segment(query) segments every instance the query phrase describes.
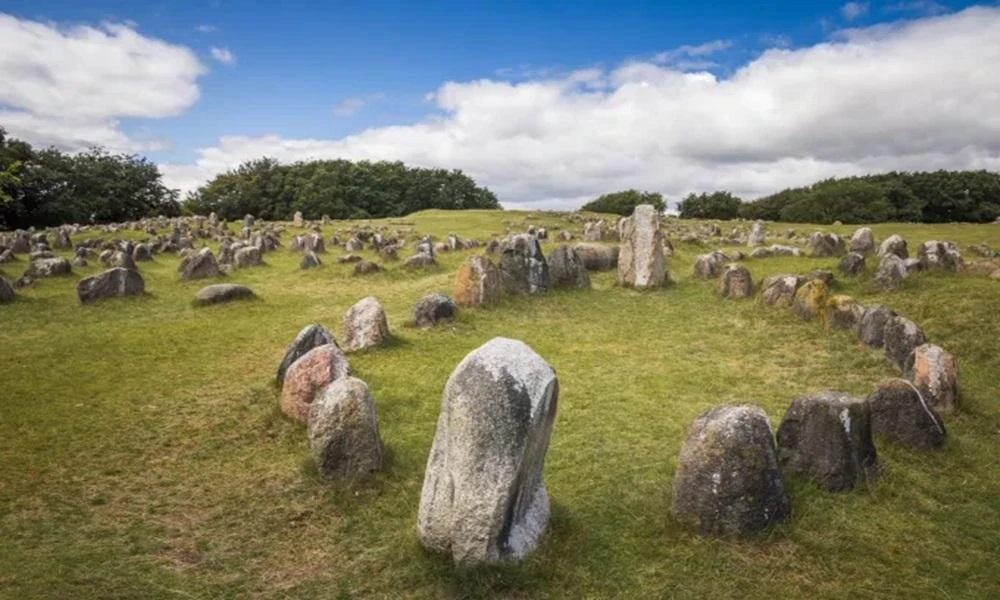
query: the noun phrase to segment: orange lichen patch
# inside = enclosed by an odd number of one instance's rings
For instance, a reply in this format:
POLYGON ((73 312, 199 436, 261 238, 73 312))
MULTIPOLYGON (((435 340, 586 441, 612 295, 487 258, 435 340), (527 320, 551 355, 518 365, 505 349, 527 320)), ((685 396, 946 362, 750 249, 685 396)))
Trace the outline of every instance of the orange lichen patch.
POLYGON ((825 321, 828 308, 827 303, 829 296, 829 292, 826 284, 822 280, 814 279, 802 285, 795 294, 793 305, 793 309, 797 315, 806 320, 810 320, 818 318, 825 321))

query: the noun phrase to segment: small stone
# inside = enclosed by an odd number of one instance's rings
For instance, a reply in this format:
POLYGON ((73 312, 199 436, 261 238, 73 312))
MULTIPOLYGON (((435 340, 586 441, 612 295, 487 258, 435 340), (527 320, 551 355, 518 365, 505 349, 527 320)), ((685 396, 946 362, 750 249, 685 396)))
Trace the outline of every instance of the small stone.
POLYGON ((305 270, 318 267, 322 265, 322 262, 317 254, 313 251, 306 251, 299 263, 299 269, 305 270))
POLYGON ((280 400, 280 407, 283 413, 291 418, 304 423, 308 422, 310 405, 314 402, 320 392, 331 383, 340 378, 349 376, 351 372, 347 359, 342 350, 334 342, 313 348, 294 362, 287 370, 283 382, 280 400))
POLYGON ((809 239, 809 245, 811 249, 811 257, 826 257, 838 255, 843 251, 844 245, 843 240, 836 234, 830 233, 814 232, 809 239))
POLYGON ((911 383, 903 379, 892 379, 883 383, 868 398, 872 413, 872 434, 883 436, 890 441, 922 449, 936 448, 943 444, 946 432, 942 419, 921 395, 917 388, 911 383))
POLYGON ((876 251, 874 234, 871 229, 867 227, 860 227, 852 235, 849 245, 850 252, 859 254, 863 257, 873 255, 876 251))
POLYGON ((532 294, 542 294, 547 292, 550 285, 549 268, 540 246, 538 239, 529 234, 520 234, 512 238, 509 243, 503 250, 500 262, 501 283, 503 292, 513 294, 523 293, 532 294))
POLYGON ((728 264, 720 277, 718 289, 720 295, 725 298, 751 298, 753 294, 753 283, 750 271, 744 266, 740 264, 728 264))
POLYGON ((865 310, 859 326, 859 338, 866 345, 872 348, 882 348, 884 344, 885 325, 896 316, 896 313, 887 307, 880 305, 873 305, 865 310))
POLYGON ((896 316, 886 322, 884 333, 884 350, 887 361, 901 372, 905 371, 908 359, 916 347, 926 343, 926 339, 921 329, 913 322, 900 316, 896 316))
POLYGON ((908 272, 902 258, 892 253, 888 253, 883 256, 876 271, 875 280, 877 285, 884 290, 891 290, 896 288, 901 281, 907 277, 908 272))
POLYGON ((778 465, 772 432, 766 415, 760 407, 727 405, 711 409, 701 414, 690 426, 681 450, 673 487, 672 514, 677 521, 693 526, 700 534, 718 534, 726 536, 748 536, 787 518, 790 512, 790 503, 778 465))
POLYGON ((878 476, 878 462, 876 450, 872 437, 870 405, 862 398, 856 398, 844 393, 828 391, 799 397, 791 403, 777 431, 777 455, 784 472, 807 477, 829 491, 836 492, 850 489, 859 483, 866 483, 878 476))
POLYGON ((720 251, 715 251, 709 254, 704 254, 696 256, 695 262, 693 267, 694 275, 701 279, 711 279, 718 276, 722 268, 729 260, 727 256, 720 251))
POLYGON ((918 249, 918 260, 924 269, 936 269, 954 272, 959 271, 963 265, 963 260, 958 246, 952 242, 932 240, 920 245, 918 249))
POLYGON ((889 254, 895 255, 901 259, 905 259, 909 257, 906 239, 894 233, 884 240, 879 247, 877 255, 881 258, 889 254))
POLYGON ((591 285, 590 277, 583 261, 572 247, 565 245, 561 245, 552 252, 548 258, 549 275, 552 286, 558 288, 589 289, 591 285))
POLYGON ((852 251, 844 256, 840 261, 838 265, 838 270, 848 276, 854 276, 863 273, 865 268, 865 256, 859 253, 852 251))
POLYGON ((818 318, 822 320, 826 319, 827 307, 829 295, 827 285, 821 279, 814 279, 805 283, 796 291, 794 301, 792 306, 795 313, 804 320, 810 320, 818 318))
POLYGON ((14 290, 8 281, 0 275, 0 304, 8 303, 14 300, 15 296, 14 290))
POLYGON ((415 326, 422 328, 432 327, 442 320, 451 318, 457 311, 457 306, 448 296, 438 293, 434 293, 423 297, 414 305, 412 313, 412 319, 415 326))
POLYGON ((827 321, 828 328, 835 331, 852 331, 856 333, 859 331, 860 325, 865 312, 864 307, 858 304, 854 298, 846 295, 833 295, 828 302, 827 321))
POLYGON ((359 301, 348 310, 344 319, 344 346, 347 353, 376 346, 388 340, 390 334, 385 312, 378 300, 372 295, 359 301))
POLYGON ((179 266, 180 278, 183 280, 188 280, 217 277, 222 274, 215 256, 209 248, 203 248, 195 254, 187 257, 183 259, 179 266))
POLYGON ((248 246, 236 250, 233 256, 233 263, 236 268, 246 268, 254 266, 259 266, 263 264, 261 251, 256 246, 248 246))
POLYGON ((88 304, 100 300, 112 298, 120 298, 135 295, 142 295, 146 286, 141 275, 136 271, 118 267, 110 269, 98 274, 81 280, 77 286, 77 294, 81 304, 88 304))
POLYGON ((747 243, 749 247, 764 246, 766 235, 766 227, 763 221, 757 220, 752 226, 749 234, 747 243))
POLYGON ((383 465, 382 443, 379 434, 375 404, 368 386, 362 380, 349 376, 345 376, 334 381, 321 390, 309 407, 308 426, 308 437, 312 454, 321 475, 326 478, 341 476, 361 476, 381 469, 383 465))
POLYGON ((572 247, 576 253, 581 259, 585 267, 588 271, 603 271, 617 268, 618 259, 620 251, 618 246, 612 246, 590 243, 578 243, 572 247))
POLYGON ((353 270, 354 275, 365 275, 379 272, 382 268, 377 264, 372 262, 361 260, 356 263, 353 270))
POLYGON ((463 262, 457 274, 452 294, 456 303, 461 306, 474 308, 494 304, 500 300, 501 294, 501 275, 499 270, 486 256, 470 256, 463 262))
POLYGON ((67 259, 60 257, 54 258, 42 258, 31 261, 26 273, 35 279, 40 278, 53 277, 72 274, 71 263, 67 259))
POLYGON ((431 255, 426 253, 419 253, 408 258, 404 262, 404 268, 413 269, 420 269, 429 267, 436 264, 435 258, 431 255))
POLYGON ((300 331, 289 346, 277 370, 276 380, 280 386, 283 382, 287 371, 294 362, 316 347, 328 344, 336 344, 333 334, 320 324, 310 324, 300 331))
POLYGON ((762 300, 766 305, 780 307, 788 307, 792 306, 797 291, 804 281, 799 276, 785 274, 783 275, 776 275, 765 278, 761 286, 762 292, 762 300))
POLYGON ((224 284, 215 284, 207 286, 199 290, 196 294, 193 303, 196 306, 203 306, 247 299, 255 298, 254 292, 249 288, 243 285, 226 283, 224 284))

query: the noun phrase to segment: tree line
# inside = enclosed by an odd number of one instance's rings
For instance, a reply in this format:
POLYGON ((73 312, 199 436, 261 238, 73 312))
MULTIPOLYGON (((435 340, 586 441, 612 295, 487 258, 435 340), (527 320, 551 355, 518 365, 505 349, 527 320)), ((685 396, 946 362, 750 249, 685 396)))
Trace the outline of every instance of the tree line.
POLYGON ((500 205, 495 195, 489 189, 477 186, 472 179, 458 170, 433 169, 408 167, 401 162, 372 161, 320 160, 283 164, 269 157, 246 162, 218 176, 188 196, 184 209, 199 214, 214 212, 221 218, 236 219, 248 214, 270 220, 286 220, 299 210, 306 219, 318 219, 325 215, 335 219, 360 219, 401 216, 425 209, 499 209, 500 205))
POLYGON ((726 191, 689 195, 678 204, 680 218, 719 219, 757 219, 784 222, 828 224, 838 221, 845 223, 910 222, 938 223, 949 222, 988 222, 1000 218, 1000 174, 987 171, 939 171, 933 172, 895 172, 857 177, 827 179, 807 187, 789 188, 747 203, 726 191))
POLYGON ((0 127, 0 229, 54 226, 67 223, 99 223, 131 220, 159 214, 170 216, 179 214, 177 192, 164 187, 157 166, 144 158, 127 154, 112 154, 98 147, 76 154, 63 153, 53 148, 38 150, 26 142, 8 137, 4 129, 0 127))

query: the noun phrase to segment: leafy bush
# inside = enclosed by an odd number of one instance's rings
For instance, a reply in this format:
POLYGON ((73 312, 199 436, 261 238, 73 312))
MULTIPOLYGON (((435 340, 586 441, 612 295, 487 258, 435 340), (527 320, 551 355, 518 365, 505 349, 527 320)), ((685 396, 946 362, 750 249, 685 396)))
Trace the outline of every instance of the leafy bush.
POLYGON ((631 215, 636 206, 642 204, 651 204, 657 211, 662 212, 665 208, 665 202, 661 194, 647 191, 640 192, 632 189, 605 194, 581 207, 582 211, 609 213, 625 216, 631 215))

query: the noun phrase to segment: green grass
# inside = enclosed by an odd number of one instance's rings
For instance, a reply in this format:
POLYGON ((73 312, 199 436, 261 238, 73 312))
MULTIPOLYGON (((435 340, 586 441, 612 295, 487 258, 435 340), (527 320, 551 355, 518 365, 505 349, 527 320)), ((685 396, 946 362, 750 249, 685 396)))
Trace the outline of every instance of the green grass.
MULTIPOLYGON (((203 282, 178 282, 175 255, 142 265, 148 296, 81 307, 74 296, 76 279, 100 268, 78 269, 75 277, 40 281, 0 310, 0 596, 7 598, 662 597, 693 598, 988 598, 1000 596, 1000 463, 1000 409, 995 378, 1000 369, 1000 282, 963 275, 918 274, 893 293, 876 293, 866 278, 838 281, 834 291, 887 304, 922 326, 929 337, 961 360, 963 412, 946 419, 950 437, 941 451, 926 453, 878 443, 886 475, 869 488, 833 495, 801 480, 788 480, 794 512, 789 521, 752 540, 701 539, 669 519, 670 488, 686 426, 703 410, 722 403, 753 402, 765 407, 775 428, 793 397, 811 390, 834 389, 865 395, 892 372, 879 354, 846 335, 751 301, 724 301, 715 296, 715 283, 691 278, 694 256, 709 249, 674 242, 678 252, 668 262, 676 285, 645 294, 615 287, 613 272, 594 275, 594 289, 506 300, 494 308, 462 312, 455 321, 428 331, 405 326, 412 304, 426 292, 450 292, 454 273, 468 251, 441 255, 439 268, 423 273, 404 272, 398 262, 375 276, 356 277, 330 253, 317 271, 298 271, 298 255, 283 248, 264 256, 268 266, 240 271, 226 279, 253 287, 262 300, 196 309, 189 302, 203 282), (464 355, 498 334, 523 340, 550 362, 560 378, 559 409, 544 472, 554 512, 539 549, 520 565, 470 569, 455 568, 448 557, 425 553, 416 541, 415 520, 423 474, 447 377, 464 355), (353 369, 373 389, 388 460, 384 471, 365 481, 326 482, 311 464, 304 427, 281 416, 272 379, 286 346, 305 323, 321 322, 342 338, 342 314, 365 295, 376 295, 387 309, 395 340, 387 347, 350 356, 353 369)), ((455 213, 433 211, 404 219, 422 233, 484 238, 529 224, 573 227, 553 215, 481 211, 455 213)), ((912 244, 935 238, 1000 247, 1000 225, 878 225, 877 239, 898 231, 912 244)), ((757 281, 767 274, 835 267, 837 259, 773 258, 746 262, 757 281)), ((10 280, 25 267, 22 262, 2 267, 10 280)), ((325 226, 325 238, 348 224, 325 226)), ((848 226, 824 228, 849 235, 848 226)))

